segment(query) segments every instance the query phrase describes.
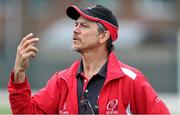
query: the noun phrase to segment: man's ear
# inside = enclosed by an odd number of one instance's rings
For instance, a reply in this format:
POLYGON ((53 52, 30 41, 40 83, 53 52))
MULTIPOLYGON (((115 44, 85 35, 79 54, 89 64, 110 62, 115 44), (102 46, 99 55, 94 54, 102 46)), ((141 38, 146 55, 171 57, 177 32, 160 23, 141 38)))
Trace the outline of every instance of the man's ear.
POLYGON ((107 41, 110 36, 110 32, 108 31, 104 31, 106 32, 100 33, 100 37, 99 42, 101 44, 107 41))

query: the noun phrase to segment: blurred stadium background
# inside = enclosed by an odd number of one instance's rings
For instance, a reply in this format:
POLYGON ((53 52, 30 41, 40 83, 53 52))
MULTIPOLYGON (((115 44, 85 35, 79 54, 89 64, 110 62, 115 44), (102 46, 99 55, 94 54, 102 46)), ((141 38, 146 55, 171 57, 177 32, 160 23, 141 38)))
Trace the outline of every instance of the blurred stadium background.
POLYGON ((15 60, 16 48, 23 36, 32 32, 35 36, 40 38, 40 41, 37 46, 40 51, 37 58, 33 59, 27 73, 29 81, 34 92, 35 92, 44 86, 53 73, 69 66, 76 59, 80 56, 70 50, 72 37, 73 21, 68 18, 65 13, 65 10, 68 5, 73 4, 77 5, 81 7, 93 4, 101 4, 111 9, 118 18, 120 27, 119 32, 119 38, 115 44, 116 50, 115 50, 120 60, 141 70, 147 77, 149 81, 167 105, 172 113, 180 113, 180 12, 180 0, 0 0, 0 114, 7 113, 11 113, 8 100, 7 86, 9 77, 9 73, 13 70, 14 60, 15 60))

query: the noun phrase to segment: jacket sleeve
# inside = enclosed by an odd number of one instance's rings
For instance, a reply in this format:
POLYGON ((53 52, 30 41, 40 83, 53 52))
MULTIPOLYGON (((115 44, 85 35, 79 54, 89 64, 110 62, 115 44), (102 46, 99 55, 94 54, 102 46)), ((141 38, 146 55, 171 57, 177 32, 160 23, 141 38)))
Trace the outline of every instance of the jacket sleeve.
POLYGON ((11 108, 13 114, 24 113, 40 113, 38 114, 47 113, 58 113, 58 105, 60 97, 60 84, 57 76, 55 73, 52 77, 48 82, 46 86, 46 87, 43 88, 33 96, 31 98, 31 91, 30 86, 27 80, 26 81, 22 83, 16 84, 13 81, 14 77, 14 73, 12 72, 10 76, 10 80, 8 85, 9 97, 10 104, 11 108))
POLYGON ((136 111, 137 113, 154 114, 170 114, 169 110, 168 109, 161 99, 160 99, 155 91, 147 81, 142 73, 141 75, 140 73, 139 77, 138 75, 134 81, 134 100, 136 111))

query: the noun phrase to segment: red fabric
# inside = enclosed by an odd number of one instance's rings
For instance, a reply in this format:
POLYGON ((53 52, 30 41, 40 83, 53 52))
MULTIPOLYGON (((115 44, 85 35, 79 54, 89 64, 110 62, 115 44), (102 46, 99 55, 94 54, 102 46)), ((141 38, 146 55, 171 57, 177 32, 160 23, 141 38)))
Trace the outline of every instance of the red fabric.
MULTIPOLYGON (((100 92, 98 102, 99 109, 99 113, 106 114, 113 113, 126 114, 128 110, 128 104, 129 106, 129 112, 136 114, 142 113, 154 114, 152 113, 161 114, 170 114, 170 113, 165 104, 158 97, 156 93, 151 86, 146 80, 143 74, 139 71, 129 66, 122 63, 122 62, 118 61, 114 53, 111 53, 109 57, 107 69, 107 77, 104 85, 100 92)), ((14 84, 12 80, 14 76, 11 73, 11 79, 8 86, 9 94, 9 98, 13 114, 22 113, 55 113, 64 114, 71 113, 78 114, 77 90, 77 85, 76 74, 80 61, 77 61, 69 68, 65 70, 55 73, 52 77, 48 82, 45 88, 42 89, 33 96, 31 98, 31 92, 30 87, 27 81, 23 83, 19 84, 14 84)))

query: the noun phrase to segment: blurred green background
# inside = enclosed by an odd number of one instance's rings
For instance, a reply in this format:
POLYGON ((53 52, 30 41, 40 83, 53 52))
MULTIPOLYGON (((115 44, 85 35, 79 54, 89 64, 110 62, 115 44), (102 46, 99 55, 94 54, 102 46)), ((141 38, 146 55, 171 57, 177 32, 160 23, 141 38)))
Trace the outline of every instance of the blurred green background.
POLYGON ((11 111, 9 107, 0 107, 0 113, 3 114, 11 114, 11 111))

